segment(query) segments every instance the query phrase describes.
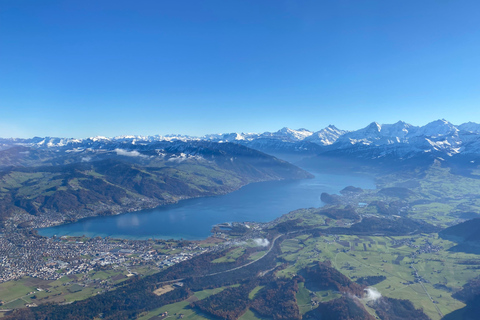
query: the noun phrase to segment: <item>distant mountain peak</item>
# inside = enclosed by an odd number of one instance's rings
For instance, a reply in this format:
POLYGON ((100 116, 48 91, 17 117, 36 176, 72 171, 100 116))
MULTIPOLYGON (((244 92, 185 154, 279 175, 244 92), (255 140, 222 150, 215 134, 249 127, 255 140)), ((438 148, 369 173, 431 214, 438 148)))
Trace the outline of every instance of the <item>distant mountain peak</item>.
POLYGON ((314 132, 304 128, 294 129, 284 127, 275 132, 253 133, 233 133, 211 134, 200 137, 181 135, 156 135, 152 136, 126 135, 110 138, 99 136, 81 139, 50 137, 36 137, 29 139, 12 138, 8 139, 0 139, 0 150, 5 150, 12 146, 22 146, 40 148, 56 148, 71 152, 79 152, 83 150, 89 150, 115 148, 123 148, 129 144, 147 146, 151 143, 161 143, 168 145, 179 142, 197 141, 222 142, 230 142, 242 145, 266 152, 285 152, 286 148, 292 152, 309 152, 313 153, 332 152, 346 152, 351 155, 358 154, 365 152, 364 157, 383 157, 390 154, 399 157, 406 157, 420 153, 434 153, 443 157, 461 153, 468 154, 480 154, 480 124, 469 122, 456 126, 444 119, 439 119, 422 126, 414 126, 400 120, 392 124, 380 124, 376 122, 372 122, 365 127, 354 131, 342 130, 331 124, 321 130, 314 132))
POLYGON ((331 124, 329 125, 325 128, 322 130, 338 131, 340 132, 345 130, 338 129, 335 125, 334 125, 331 124))
POLYGON ((464 123, 456 127, 459 129, 459 130, 469 132, 476 133, 480 133, 480 124, 476 123, 469 121, 471 122, 464 123))
MULTIPOLYGON (((302 128, 297 130, 291 129, 287 127, 283 127, 283 128, 272 134, 269 135, 271 136, 283 138, 289 140, 291 139, 296 140, 302 140, 309 136, 313 134, 314 133, 310 131, 302 128)), ((269 134, 263 134, 267 136, 269 134)))
POLYGON ((324 146, 333 144, 339 137, 343 135, 346 131, 338 129, 333 125, 329 125, 329 126, 314 133, 310 136, 305 139, 307 141, 315 143, 324 146))
POLYGON ((382 128, 382 127, 379 123, 375 122, 373 122, 369 124, 366 128, 366 129, 373 131, 380 132, 382 128))

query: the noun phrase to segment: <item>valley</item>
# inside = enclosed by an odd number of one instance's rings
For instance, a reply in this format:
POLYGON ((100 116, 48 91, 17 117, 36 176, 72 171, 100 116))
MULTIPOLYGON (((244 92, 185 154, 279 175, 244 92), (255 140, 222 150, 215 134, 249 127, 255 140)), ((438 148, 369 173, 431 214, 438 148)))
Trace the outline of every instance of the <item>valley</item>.
MULTIPOLYGON (((248 287, 246 303, 233 319, 264 319, 259 294, 278 281, 292 287, 294 295, 286 299, 297 305, 292 311, 299 318, 315 317, 313 312, 322 306, 322 312, 334 312, 334 303, 349 303, 344 290, 334 284, 312 285, 303 273, 320 261, 332 266, 331 272, 339 272, 346 277, 342 288, 351 286, 350 281, 356 281, 358 301, 367 313, 374 317, 382 313, 380 303, 366 298, 362 288, 373 285, 387 301, 411 301, 413 308, 408 312, 420 312, 430 319, 438 319, 464 307, 465 303, 454 298, 455 293, 477 276, 477 267, 480 263, 476 254, 458 252, 449 250, 457 243, 438 237, 438 231, 462 221, 460 209, 475 213, 479 180, 452 174, 437 161, 422 173, 422 183, 414 183, 419 172, 377 175, 377 189, 346 188, 335 198, 338 203, 320 208, 301 209, 293 211, 271 222, 256 224, 254 228, 238 228, 231 234, 226 230, 219 237, 220 243, 206 243, 184 242, 185 249, 197 245, 199 256, 192 255, 185 260, 165 269, 154 257, 149 263, 129 264, 137 276, 131 279, 125 277, 126 270, 114 269, 115 263, 105 268, 105 281, 111 287, 104 287, 102 292, 115 292, 124 287, 141 291, 159 281, 183 282, 182 290, 189 289, 185 299, 135 313, 139 319, 148 319, 164 313, 182 315, 187 319, 212 319, 203 311, 191 305, 195 301, 222 303, 223 295, 215 295, 229 288, 243 288, 242 283, 253 281, 248 287), (375 233, 365 234, 360 226, 370 219, 377 219, 375 233), (191 274, 199 258, 210 255, 210 264, 200 259, 201 273, 191 274), (267 247, 256 247, 253 239, 271 239, 267 247), (455 194, 462 191, 462 186, 471 190, 470 196, 459 199, 455 194), (451 209, 447 212, 441 211, 444 206, 451 209), (403 188, 408 182, 413 188, 403 188), (453 183, 461 187, 448 188, 453 183), (430 200, 427 204, 419 198, 430 200), (423 230, 415 229, 418 224, 423 230), (187 269, 180 268, 184 263, 187 269), (390 221, 396 225, 394 230, 390 221)), ((76 276, 83 281, 69 281, 65 287, 80 283, 82 294, 69 298, 70 291, 59 295, 64 299, 82 300, 91 294, 97 271, 92 270, 76 276)), ((179 247, 179 241, 167 242, 148 240, 140 243, 149 244, 148 250, 171 247, 165 251, 187 252, 179 247)), ((67 305, 63 309, 29 308, 34 312, 66 312, 67 305)), ((180 292, 178 288, 160 296, 164 302, 170 293, 180 292)), ((134 254, 136 262, 142 255, 134 254)), ((51 295, 59 292, 51 289, 51 295)), ((115 299, 123 299, 117 295, 115 299)))
POLYGON ((0 1, 0 320, 480 320, 480 108, 479 1, 363 1, 353 0, 331 1, 157 1, 69 1, 0 1))
MULTIPOLYGON (((94 150, 84 150, 89 156, 59 149, 55 152, 36 149, 15 154, 9 161, 17 165, 1 170, 0 191, 0 221, 5 228, 28 227, 39 228, 71 222, 86 217, 111 215, 174 203, 184 199, 224 194, 234 191, 247 184, 254 182, 274 180, 311 178, 310 174, 286 162, 254 150, 238 145, 195 142, 189 143, 178 142, 180 146, 169 146, 161 152, 156 144, 141 147, 130 145, 131 150, 118 149, 116 144, 104 146, 94 150), (189 148, 190 155, 185 154, 189 148)), ((15 147, 0 152, 0 161, 11 154, 15 147)))
MULTIPOLYGON (((379 157, 377 151, 382 149, 382 127, 371 125, 363 133, 377 130, 371 145, 363 143, 347 152, 333 142, 312 153, 282 153, 304 164, 316 164, 323 179, 335 179, 335 172, 355 176, 369 175, 375 177, 375 186, 342 183, 342 188, 323 190, 319 197, 323 206, 315 205, 263 220, 219 220, 212 236, 203 240, 127 239, 91 237, 78 235, 49 238, 39 235, 32 227, 46 226, 78 220, 84 211, 91 215, 118 213, 113 208, 129 211, 143 208, 128 205, 136 200, 148 207, 150 201, 163 204, 189 197, 199 197, 226 193, 253 182, 288 179, 307 179, 311 187, 323 184, 307 172, 286 162, 238 144, 193 140, 160 142, 164 147, 160 153, 149 142, 137 147, 131 144, 119 150, 117 141, 104 151, 86 151, 94 157, 84 162, 66 152, 73 146, 58 147, 58 156, 52 157, 50 149, 30 146, 40 157, 9 158, 16 166, 3 169, 3 202, 12 211, 5 211, 1 237, 2 263, 8 272, 2 274, 2 313, 6 319, 44 319, 69 317, 73 319, 162 319, 166 317, 192 319, 324 319, 395 319, 394 313, 402 319, 453 319, 460 314, 466 319, 476 312, 475 303, 478 299, 478 223, 467 221, 480 216, 480 172, 476 163, 476 153, 451 153, 449 148, 393 156, 387 152, 379 157), (109 207, 110 212, 94 211, 99 206, 109 207)), ((451 135, 466 136, 454 127, 435 137, 436 141, 451 141, 451 135)), ((248 185, 261 197, 262 186, 274 186, 279 181, 248 185)), ((337 139, 347 136, 352 141, 353 133, 343 132, 337 139)), ((412 137, 418 141, 418 132, 427 132, 416 128, 412 137)), ((442 120, 435 125, 451 127, 442 120)), ((471 142, 479 135, 471 131, 471 142)), ((406 148, 407 140, 396 151, 406 148)), ((272 187, 272 194, 282 195, 272 187)), ((280 139, 284 145, 293 142, 280 139)), ((301 142, 305 135, 296 136, 301 142)))

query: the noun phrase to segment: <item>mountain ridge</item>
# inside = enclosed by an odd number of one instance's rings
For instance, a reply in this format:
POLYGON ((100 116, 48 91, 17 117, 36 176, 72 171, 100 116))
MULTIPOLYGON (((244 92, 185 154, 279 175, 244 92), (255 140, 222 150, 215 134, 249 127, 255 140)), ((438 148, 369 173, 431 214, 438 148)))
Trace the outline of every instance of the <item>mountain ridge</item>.
POLYGON ((295 130, 285 127, 275 132, 253 133, 232 133, 210 134, 199 137, 180 135, 158 135, 150 136, 130 135, 118 136, 111 138, 101 136, 82 139, 46 137, 37 137, 26 139, 12 138, 8 139, 0 138, 0 151, 16 146, 22 146, 43 149, 58 149, 67 152, 87 152, 93 149, 110 149, 114 147, 121 149, 134 149, 151 144, 159 144, 163 146, 174 146, 180 142, 197 141, 224 143, 229 142, 246 146, 266 153, 287 152, 293 153, 328 154, 347 154, 354 157, 376 159, 391 156, 407 159, 415 155, 430 154, 440 157, 451 157, 458 154, 469 155, 480 155, 480 124, 469 122, 458 125, 454 125, 446 120, 440 119, 429 123, 423 126, 415 126, 402 121, 391 124, 381 124, 373 122, 363 128, 352 131, 342 130, 332 125, 318 131, 311 131, 303 128, 295 130))
POLYGON ((176 202, 183 199, 217 195, 229 193, 249 183, 274 180, 312 178, 311 174, 287 162, 253 149, 238 144, 201 141, 154 142, 142 145, 110 143, 98 145, 92 141, 94 148, 87 148, 77 151, 66 148, 38 148, 19 145, 0 151, 0 224, 42 227, 73 221, 82 218, 99 215, 108 215, 154 207, 176 202))

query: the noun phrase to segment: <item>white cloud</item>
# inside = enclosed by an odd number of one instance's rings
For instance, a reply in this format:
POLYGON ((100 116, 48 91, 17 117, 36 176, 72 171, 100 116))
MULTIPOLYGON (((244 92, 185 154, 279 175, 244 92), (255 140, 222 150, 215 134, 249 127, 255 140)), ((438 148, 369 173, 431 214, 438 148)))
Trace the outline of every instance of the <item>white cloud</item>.
POLYGON ((130 151, 122 149, 117 148, 117 149, 113 150, 117 153, 117 155, 123 156, 136 157, 145 157, 147 156, 143 155, 137 151, 136 150, 132 151, 130 151))
POLYGON ((253 239, 253 242, 258 246, 268 247, 270 243, 268 240, 269 239, 265 239, 257 238, 258 239, 253 239))
POLYGON ((375 288, 373 287, 369 287, 363 290, 366 292, 364 297, 363 299, 368 302, 371 301, 375 301, 382 297, 381 293, 375 288))

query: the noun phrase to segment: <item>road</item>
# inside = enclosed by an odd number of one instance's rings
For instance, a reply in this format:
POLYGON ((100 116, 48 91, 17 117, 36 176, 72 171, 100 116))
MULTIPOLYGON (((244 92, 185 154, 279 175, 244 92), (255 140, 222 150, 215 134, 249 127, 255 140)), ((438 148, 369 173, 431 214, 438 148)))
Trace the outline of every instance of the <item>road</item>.
MULTIPOLYGON (((421 285, 426 294, 432 302, 437 311, 441 318, 443 317, 443 315, 434 301, 435 300, 431 297, 423 283, 419 278, 418 281, 421 285)), ((412 265, 411 265, 414 270, 418 278, 418 272, 416 268, 412 265)))
POLYGON ((274 246, 276 241, 282 234, 281 234, 277 236, 272 240, 272 243, 270 247, 266 252, 264 252, 266 253, 256 260, 250 262, 241 266, 237 267, 227 270, 219 272, 208 274, 203 276, 211 276, 224 273, 229 272, 243 268, 256 262, 260 260, 270 253, 274 246))
MULTIPOLYGON (((259 258, 255 260, 240 266, 230 269, 219 272, 209 274, 198 277, 204 277, 216 275, 225 273, 237 270, 248 266, 260 260, 270 253, 270 251, 274 248, 276 240, 284 234, 280 234, 275 237, 272 241, 270 248, 259 258)), ((177 279, 159 282, 157 283, 159 284, 163 284, 168 283, 177 282, 185 280, 185 278, 180 278, 182 279, 177 279)))

